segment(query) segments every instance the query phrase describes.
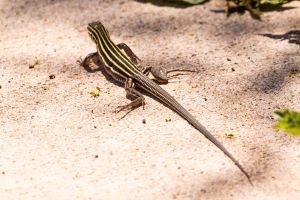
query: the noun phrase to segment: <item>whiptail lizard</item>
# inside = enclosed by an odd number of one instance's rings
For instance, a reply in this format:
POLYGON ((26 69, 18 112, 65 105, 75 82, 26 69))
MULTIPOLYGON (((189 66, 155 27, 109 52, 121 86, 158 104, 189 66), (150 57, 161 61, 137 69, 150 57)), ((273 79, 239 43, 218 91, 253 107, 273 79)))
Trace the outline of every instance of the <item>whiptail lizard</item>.
POLYGON ((144 97, 136 88, 141 89, 151 94, 161 102, 177 113, 187 121, 195 128, 229 157, 248 179, 251 184, 250 177, 240 164, 211 133, 203 126, 184 108, 168 93, 155 82, 148 77, 149 73, 151 72, 155 78, 161 81, 167 81, 166 71, 161 68, 153 68, 149 67, 145 68, 137 66, 137 61, 139 59, 131 50, 127 45, 123 43, 116 45, 113 43, 107 30, 100 21, 88 23, 88 32, 93 41, 96 43, 97 48, 97 52, 89 54, 82 63, 83 67, 89 64, 91 58, 95 56, 99 56, 99 59, 103 62, 105 70, 114 79, 119 82, 124 84, 127 94, 135 98, 127 105, 118 107, 119 111, 127 109, 133 109, 144 104, 144 97), (124 50, 126 54, 125 54, 120 50, 124 50))

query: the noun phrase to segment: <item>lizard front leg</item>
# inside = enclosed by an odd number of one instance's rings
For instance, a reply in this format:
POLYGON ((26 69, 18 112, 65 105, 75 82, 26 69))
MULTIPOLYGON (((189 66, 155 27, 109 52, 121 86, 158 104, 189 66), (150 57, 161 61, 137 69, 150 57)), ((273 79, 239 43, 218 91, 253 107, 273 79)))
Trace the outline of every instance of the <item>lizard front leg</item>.
POLYGON ((138 65, 138 62, 136 61, 141 61, 141 59, 135 54, 134 53, 128 45, 124 43, 117 44, 117 45, 122 51, 123 49, 125 53, 130 59, 137 67, 139 71, 140 71, 144 74, 148 76, 151 70, 151 67, 146 67, 138 65))
POLYGON ((195 72, 195 70, 176 69, 170 70, 167 71, 165 68, 159 67, 145 67, 137 65, 137 62, 137 61, 141 61, 133 52, 129 46, 124 43, 121 43, 117 45, 120 49, 122 49, 134 64, 136 64, 138 68, 141 72, 147 76, 151 73, 153 75, 154 79, 157 83, 166 84, 170 78, 174 78, 180 75, 184 75, 179 73, 168 77, 168 74, 172 72, 178 72, 176 71, 187 72, 195 72))
POLYGON ((135 64, 139 63, 136 61, 141 61, 141 59, 137 58, 139 57, 135 55, 129 46, 124 43, 119 43, 121 44, 117 44, 117 45, 120 49, 124 50, 124 51, 126 54, 134 64, 135 64))
POLYGON ((99 56, 97 52, 95 52, 87 55, 84 59, 80 58, 76 61, 80 64, 80 66, 84 67, 85 70, 91 73, 102 70, 99 68, 103 65, 104 65, 103 61, 99 58, 99 56), (96 67, 98 68, 93 68, 96 67))
POLYGON ((88 67, 90 64, 94 59, 99 57, 97 52, 94 52, 89 54, 82 60, 81 58, 78 60, 77 61, 80 65, 84 67, 88 67))

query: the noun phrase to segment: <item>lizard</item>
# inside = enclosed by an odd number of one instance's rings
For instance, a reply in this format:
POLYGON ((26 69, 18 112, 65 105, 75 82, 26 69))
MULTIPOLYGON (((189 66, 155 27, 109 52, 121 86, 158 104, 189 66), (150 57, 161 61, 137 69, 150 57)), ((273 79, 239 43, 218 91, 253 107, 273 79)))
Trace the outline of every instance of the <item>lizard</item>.
POLYGON ((116 81, 124 85, 126 93, 133 98, 129 104, 122 106, 118 106, 118 112, 128 109, 132 110, 140 106, 145 106, 145 99, 140 90, 144 91, 155 97, 158 101, 162 103, 178 114, 188 122, 224 153, 240 170, 247 178, 252 185, 252 183, 249 175, 242 166, 222 144, 179 103, 166 91, 157 83, 163 82, 167 82, 168 78, 166 69, 159 67, 146 67, 138 66, 136 62, 140 60, 125 43, 117 44, 117 45, 112 41, 108 31, 100 21, 96 21, 88 24, 87 29, 89 35, 96 45, 98 51, 96 52, 88 54, 85 59, 81 63, 82 67, 89 64, 91 59, 96 56, 103 63, 105 71, 116 81), (151 73, 154 77, 154 81, 147 76, 151 73))

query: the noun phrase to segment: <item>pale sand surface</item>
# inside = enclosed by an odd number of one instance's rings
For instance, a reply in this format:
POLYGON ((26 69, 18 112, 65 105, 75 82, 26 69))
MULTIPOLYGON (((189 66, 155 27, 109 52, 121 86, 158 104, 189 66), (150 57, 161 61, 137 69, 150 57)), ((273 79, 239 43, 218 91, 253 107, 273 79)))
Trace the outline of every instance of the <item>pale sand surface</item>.
POLYGON ((0 199, 197 199, 300 199, 300 137, 292 137, 271 128, 273 124, 272 113, 275 109, 290 108, 300 111, 300 72, 292 77, 287 76, 290 70, 300 70, 300 33, 293 38, 275 39, 259 34, 283 34, 293 30, 300 30, 300 1, 285 5, 294 9, 265 13, 261 22, 252 19, 248 13, 241 16, 234 14, 228 19, 224 13, 211 12, 224 8, 223 2, 215 0, 203 5, 185 8, 126 0, 86 1, 0 0, 0 132, 0 199), (77 59, 95 51, 95 46, 87 34, 86 24, 95 20, 101 20, 111 32, 112 39, 117 43, 126 42, 143 61, 145 65, 173 68, 194 69, 198 71, 173 80, 167 85, 162 86, 207 127, 242 164, 252 177, 254 186, 250 185, 234 164, 183 119, 150 97, 146 97, 145 111, 141 107, 120 120, 124 113, 114 113, 115 107, 128 103, 124 89, 111 82, 99 71, 90 73, 76 63, 77 59), (92 98, 89 94, 97 86, 101 87, 100 97, 92 98), (39 57, 41 63, 30 70, 28 66, 33 63, 35 55, 39 57), (225 133, 232 133, 236 136, 232 140, 225 137, 225 133), (48 79, 54 73, 55 79, 48 79))

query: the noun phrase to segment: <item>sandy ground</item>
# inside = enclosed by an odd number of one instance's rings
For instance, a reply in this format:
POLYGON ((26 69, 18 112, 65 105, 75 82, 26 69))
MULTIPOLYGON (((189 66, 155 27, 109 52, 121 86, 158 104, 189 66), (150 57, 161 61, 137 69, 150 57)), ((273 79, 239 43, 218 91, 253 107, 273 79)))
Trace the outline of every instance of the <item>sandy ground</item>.
POLYGON ((300 72, 289 78, 289 71, 300 71, 300 1, 285 5, 293 9, 265 13, 261 22, 254 20, 247 14, 240 16, 235 14, 228 18, 220 10, 225 7, 221 1, 211 1, 204 5, 184 7, 138 1, 120 0, 111 1, 1 0, 0 5, 0 86, 0 151, 0 199, 193 199, 300 199, 300 138, 288 136, 282 132, 273 130, 272 111, 283 108, 300 109, 300 72), (120 120, 124 113, 113 113, 116 107, 129 102, 122 87, 118 87, 99 71, 89 72, 76 63, 77 59, 95 51, 95 46, 87 34, 86 24, 95 20, 101 20, 111 32, 112 38, 116 43, 126 42, 143 61, 144 65, 163 66, 169 69, 175 68, 194 69, 198 71, 173 80, 167 85, 161 86, 168 91, 220 140, 224 145, 243 165, 251 175, 254 186, 250 185, 234 164, 183 119, 150 97, 146 97, 145 111, 141 107, 120 120), (100 97, 92 98, 89 93, 97 86, 101 87, 100 97), (33 64, 37 55, 41 63, 30 69, 28 65, 33 64), (234 139, 225 138, 225 133, 234 133, 234 139), (260 34, 272 34, 267 37, 260 34), (50 80, 49 75, 56 75, 50 80))

